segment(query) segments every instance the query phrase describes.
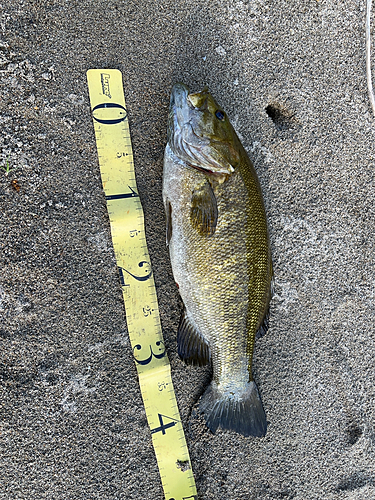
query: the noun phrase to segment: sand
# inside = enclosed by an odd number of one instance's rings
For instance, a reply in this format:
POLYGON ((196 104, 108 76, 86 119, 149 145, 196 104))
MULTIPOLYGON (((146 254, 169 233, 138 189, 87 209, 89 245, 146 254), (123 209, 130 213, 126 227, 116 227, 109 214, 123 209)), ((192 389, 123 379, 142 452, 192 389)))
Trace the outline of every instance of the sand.
POLYGON ((149 1, 5 0, 0 4, 0 164, 16 170, 0 174, 0 500, 163 499, 163 494, 130 349, 120 286, 112 248, 104 195, 102 191, 85 75, 88 68, 118 68, 123 74, 139 191, 145 212, 147 237, 156 283, 164 335, 200 500, 373 500, 375 496, 374 409, 375 365, 374 184, 374 151, 375 123, 367 93, 365 62, 365 1, 352 0, 269 0, 206 2, 201 0, 149 1), (268 333, 256 343, 254 373, 267 414, 268 430, 265 438, 246 438, 231 432, 210 433, 199 413, 197 399, 210 377, 209 369, 187 367, 177 358, 176 333, 182 305, 173 280, 166 246, 161 187, 169 92, 174 82, 181 81, 198 91, 206 84, 228 114, 258 171, 267 209, 275 274, 275 287, 268 333), (10 183, 17 179, 19 192, 10 183))

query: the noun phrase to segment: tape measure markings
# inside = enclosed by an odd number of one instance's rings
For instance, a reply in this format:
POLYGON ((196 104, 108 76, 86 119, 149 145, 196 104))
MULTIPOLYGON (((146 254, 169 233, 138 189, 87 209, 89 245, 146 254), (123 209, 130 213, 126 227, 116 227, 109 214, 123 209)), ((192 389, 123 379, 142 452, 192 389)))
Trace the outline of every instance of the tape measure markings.
POLYGON ((143 211, 136 183, 133 161, 133 156, 121 75, 119 70, 89 70, 87 74, 92 112, 102 179, 110 221, 113 245, 117 263, 126 311, 126 317, 133 355, 136 364, 143 401, 154 447, 166 500, 197 500, 197 494, 188 451, 171 378, 171 371, 164 344, 161 328, 157 297, 145 234, 143 211))

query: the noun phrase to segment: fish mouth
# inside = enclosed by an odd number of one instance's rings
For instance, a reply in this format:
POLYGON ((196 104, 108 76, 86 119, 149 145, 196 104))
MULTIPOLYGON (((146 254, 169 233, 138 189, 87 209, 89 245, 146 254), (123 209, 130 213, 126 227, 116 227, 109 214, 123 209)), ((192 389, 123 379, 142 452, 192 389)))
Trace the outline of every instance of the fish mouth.
POLYGON ((168 143, 174 154, 181 160, 187 163, 189 166, 212 176, 220 182, 233 172, 234 168, 220 152, 220 141, 213 137, 205 136, 203 126, 205 118, 203 115, 206 110, 205 104, 209 95, 207 86, 201 92, 191 93, 188 86, 182 83, 176 83, 172 89, 170 101, 168 124, 168 143))
POLYGON ((188 86, 182 83, 176 83, 173 87, 171 92, 170 103, 170 107, 172 107, 176 106, 180 108, 184 108, 188 96, 190 91, 188 86))

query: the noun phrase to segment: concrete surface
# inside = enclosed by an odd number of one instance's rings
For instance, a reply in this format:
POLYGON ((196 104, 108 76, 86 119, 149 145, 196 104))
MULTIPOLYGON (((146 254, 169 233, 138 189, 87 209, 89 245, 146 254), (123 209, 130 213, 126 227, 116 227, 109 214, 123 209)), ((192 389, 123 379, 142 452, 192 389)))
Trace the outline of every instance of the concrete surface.
POLYGON ((105 201, 101 187, 85 74, 88 68, 117 68, 122 70, 132 136, 138 185, 145 212, 149 249, 154 270, 164 333, 177 395, 201 500, 373 500, 375 496, 374 409, 375 369, 374 298, 374 152, 375 120, 370 111, 365 76, 365 1, 355 0, 152 1, 76 0, 5 0, 0 3, 0 163, 17 169, 0 177, 0 315, 0 499, 101 499, 163 499, 162 491, 127 335, 122 298, 111 243, 105 201), (197 410, 197 398, 210 376, 209 370, 187 367, 177 358, 176 333, 181 306, 171 273, 165 242, 161 186, 162 165, 170 87, 179 80, 198 91, 205 83, 230 116, 259 173, 267 208, 276 281, 269 332, 256 343, 254 374, 263 399, 269 425, 265 439, 244 438, 234 433, 210 434, 197 410), (19 192, 10 183, 17 179, 19 192))

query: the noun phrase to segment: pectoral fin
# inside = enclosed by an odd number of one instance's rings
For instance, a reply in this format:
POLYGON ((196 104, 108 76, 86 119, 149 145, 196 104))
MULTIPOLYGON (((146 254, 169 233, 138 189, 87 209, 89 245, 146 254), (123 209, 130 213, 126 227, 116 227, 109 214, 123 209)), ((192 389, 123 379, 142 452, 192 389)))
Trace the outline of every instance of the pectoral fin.
POLYGON ((196 327, 193 322, 189 317, 185 308, 182 313, 177 335, 178 349, 178 353, 182 360, 189 364, 201 366, 208 364, 211 358, 211 355, 209 345, 205 338, 196 327))
POLYGON ((195 189, 192 194, 191 203, 190 218, 192 226, 197 230, 200 235, 205 236, 212 236, 215 232, 218 216, 218 212, 216 198, 212 188, 209 182, 205 181, 203 184, 195 189))

